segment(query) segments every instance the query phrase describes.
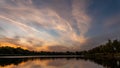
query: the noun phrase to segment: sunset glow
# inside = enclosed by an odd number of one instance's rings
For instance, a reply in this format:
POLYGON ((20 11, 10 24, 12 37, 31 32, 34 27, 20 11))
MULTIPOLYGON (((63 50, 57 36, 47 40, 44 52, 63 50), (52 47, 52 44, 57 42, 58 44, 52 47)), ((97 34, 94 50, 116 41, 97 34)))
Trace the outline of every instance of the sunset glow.
POLYGON ((66 0, 0 0, 0 46, 23 47, 22 48, 31 50, 42 51, 71 51, 84 50, 92 48, 100 44, 105 42, 109 39, 119 39, 120 37, 120 10, 120 1, 118 0, 114 1, 112 0, 66 0))

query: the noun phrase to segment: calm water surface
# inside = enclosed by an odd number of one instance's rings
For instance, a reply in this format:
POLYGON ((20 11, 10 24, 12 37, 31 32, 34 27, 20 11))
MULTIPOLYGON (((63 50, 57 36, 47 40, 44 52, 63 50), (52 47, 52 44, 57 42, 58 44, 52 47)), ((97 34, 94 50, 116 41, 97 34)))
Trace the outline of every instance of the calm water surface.
POLYGON ((20 57, 22 58, 18 57, 14 58, 8 57, 4 58, 0 58, 0 68, 120 68, 119 64, 119 60, 101 60, 93 59, 95 60, 91 59, 87 59, 75 58, 69 58, 71 57, 67 58, 56 58, 54 57, 55 58, 50 57, 52 58, 45 57, 47 58, 41 57, 43 58, 38 57, 40 58, 35 57, 37 58, 33 57, 20 57))

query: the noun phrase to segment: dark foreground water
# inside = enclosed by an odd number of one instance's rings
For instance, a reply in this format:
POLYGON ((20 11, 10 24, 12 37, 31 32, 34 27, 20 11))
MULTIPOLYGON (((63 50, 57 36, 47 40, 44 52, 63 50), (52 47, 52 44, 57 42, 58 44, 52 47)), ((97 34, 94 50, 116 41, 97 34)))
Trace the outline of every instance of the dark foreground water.
POLYGON ((120 68, 120 64, 119 66, 120 61, 119 59, 115 60, 117 59, 108 59, 110 60, 106 59, 92 59, 78 58, 66 57, 68 58, 63 57, 59 58, 61 57, 31 57, 33 56, 27 57, 19 57, 21 56, 17 57, 12 57, 12 56, 10 57, 0 57, 0 68, 120 68))

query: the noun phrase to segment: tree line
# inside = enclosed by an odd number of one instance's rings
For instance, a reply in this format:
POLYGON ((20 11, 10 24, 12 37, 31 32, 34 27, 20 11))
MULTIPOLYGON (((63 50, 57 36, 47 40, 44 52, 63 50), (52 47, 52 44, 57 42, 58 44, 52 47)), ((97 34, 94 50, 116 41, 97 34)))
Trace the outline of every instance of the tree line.
POLYGON ((111 41, 111 39, 110 41, 109 39, 107 43, 94 48, 89 50, 83 51, 69 52, 71 51, 61 52, 56 52, 42 51, 39 52, 35 51, 26 50, 19 47, 17 48, 10 47, 8 46, 4 46, 0 47, 0 55, 2 56, 3 55, 7 55, 5 56, 10 55, 78 55, 93 54, 100 53, 104 54, 111 53, 120 53, 120 41, 116 40, 111 41))
POLYGON ((112 40, 107 40, 109 41, 105 44, 99 46, 87 51, 89 53, 120 53, 120 41, 116 40, 110 41, 112 40))
POLYGON ((2 46, 4 47, 0 47, 0 55, 3 56, 1 55, 6 56, 4 55, 8 56, 12 56, 10 55, 15 56, 13 55, 17 56, 16 55, 20 56, 18 55, 22 56, 21 55, 25 56, 30 55, 75 55, 80 53, 78 52, 72 52, 68 51, 64 52, 55 52, 41 51, 40 52, 34 51, 26 50, 19 47, 17 48, 15 48, 7 46, 2 46))

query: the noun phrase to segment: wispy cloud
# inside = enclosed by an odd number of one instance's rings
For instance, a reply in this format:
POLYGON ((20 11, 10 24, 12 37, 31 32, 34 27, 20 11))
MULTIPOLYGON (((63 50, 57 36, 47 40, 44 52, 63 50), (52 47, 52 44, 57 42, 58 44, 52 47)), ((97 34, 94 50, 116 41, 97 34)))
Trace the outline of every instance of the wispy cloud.
MULTIPOLYGON (((90 5, 90 0, 61 0, 59 1, 53 0, 14 0, 0 0, 0 34, 4 42, 9 42, 6 40, 12 40, 15 42, 10 41, 9 43, 15 44, 17 46, 24 46, 30 49, 43 50, 49 50, 49 49, 53 50, 57 47, 60 47, 60 50, 76 50, 79 48, 77 47, 82 48, 85 43, 86 43, 88 38, 91 38, 87 36, 86 36, 93 26, 93 23, 95 23, 93 17, 88 13, 88 9, 90 5), (4 39, 6 38, 11 38, 9 39, 4 39)), ((109 25, 109 22, 108 24, 105 25, 109 25)))

